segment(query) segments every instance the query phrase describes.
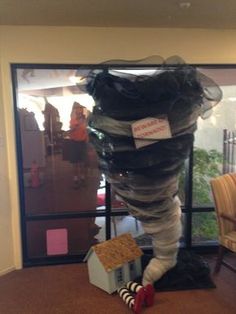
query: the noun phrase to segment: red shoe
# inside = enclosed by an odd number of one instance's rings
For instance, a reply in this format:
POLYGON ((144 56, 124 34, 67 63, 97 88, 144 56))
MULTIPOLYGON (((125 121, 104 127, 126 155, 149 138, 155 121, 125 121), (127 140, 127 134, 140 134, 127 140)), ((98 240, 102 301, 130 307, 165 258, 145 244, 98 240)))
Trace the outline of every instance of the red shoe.
POLYGON ((145 303, 147 307, 149 307, 153 305, 154 303, 154 299, 155 291, 153 285, 149 284, 148 284, 144 287, 145 293, 145 303))
POLYGON ((145 288, 143 288, 139 290, 135 296, 133 309, 135 314, 139 314, 141 311, 141 309, 145 301, 146 293, 144 289, 145 288))

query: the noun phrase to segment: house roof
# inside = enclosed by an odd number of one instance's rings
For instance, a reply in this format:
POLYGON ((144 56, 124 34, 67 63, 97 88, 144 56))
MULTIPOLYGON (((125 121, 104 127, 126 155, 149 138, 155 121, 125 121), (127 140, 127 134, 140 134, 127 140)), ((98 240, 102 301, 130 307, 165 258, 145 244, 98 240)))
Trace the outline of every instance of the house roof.
POLYGON ((139 248, 135 241, 129 233, 126 233, 119 236, 103 242, 96 245, 92 246, 85 259, 86 261, 93 250, 94 251, 102 264, 106 271, 109 272, 121 266, 125 263, 129 262, 138 258, 143 254, 142 250, 139 248))

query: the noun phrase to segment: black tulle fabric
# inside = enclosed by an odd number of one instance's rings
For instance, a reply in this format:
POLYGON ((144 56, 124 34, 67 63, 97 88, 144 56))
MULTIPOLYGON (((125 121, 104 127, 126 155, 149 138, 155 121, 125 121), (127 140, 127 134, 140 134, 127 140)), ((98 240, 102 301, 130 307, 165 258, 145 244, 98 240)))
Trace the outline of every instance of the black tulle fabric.
MULTIPOLYGON (((185 250, 180 250, 178 254, 177 265, 172 269, 167 272, 164 276, 154 283, 154 287, 156 291, 172 291, 181 290, 202 289, 217 288, 211 278, 211 273, 209 265, 207 263, 201 256, 189 251, 185 250)), ((144 254, 142 257, 142 267, 144 270, 153 256, 144 254)), ((134 281, 141 283, 143 277, 139 277, 134 281)))
MULTIPOLYGON (((90 139, 99 155, 100 167, 115 191, 127 204, 132 214, 141 220, 154 219, 158 216, 158 208, 160 213, 171 209, 171 201, 178 192, 178 176, 184 161, 188 157, 194 138, 193 134, 197 127, 197 120, 199 116, 206 117, 212 108, 221 100, 222 94, 220 88, 209 78, 198 72, 196 68, 187 65, 179 58, 171 58, 166 62, 160 62, 160 56, 156 72, 149 75, 134 75, 111 71, 107 65, 104 69, 91 71, 87 77, 86 91, 93 97, 95 104, 93 111, 89 119, 89 129, 90 139), (149 117, 163 117, 167 117, 171 128, 172 138, 159 140, 157 142, 138 149, 135 146, 135 140, 132 135, 131 124, 137 120, 149 117), (147 187, 155 186, 158 180, 159 194, 155 187, 147 197, 147 187), (162 193, 168 189, 172 194, 162 193)), ((150 63, 156 61, 152 57, 150 63)), ((110 62, 114 64, 119 62, 110 62)))

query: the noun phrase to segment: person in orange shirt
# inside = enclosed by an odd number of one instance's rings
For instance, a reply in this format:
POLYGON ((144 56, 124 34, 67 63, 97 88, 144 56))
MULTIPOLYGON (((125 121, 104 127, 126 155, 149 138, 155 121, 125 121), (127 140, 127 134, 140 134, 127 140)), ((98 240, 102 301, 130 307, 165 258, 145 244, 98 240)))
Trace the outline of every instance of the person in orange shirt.
POLYGON ((70 161, 73 166, 73 179, 75 188, 79 187, 80 183, 84 183, 86 178, 86 170, 87 148, 88 138, 86 117, 84 113, 84 107, 79 104, 78 102, 74 102, 72 109, 71 115, 70 126, 70 136, 71 142, 70 157, 70 161))

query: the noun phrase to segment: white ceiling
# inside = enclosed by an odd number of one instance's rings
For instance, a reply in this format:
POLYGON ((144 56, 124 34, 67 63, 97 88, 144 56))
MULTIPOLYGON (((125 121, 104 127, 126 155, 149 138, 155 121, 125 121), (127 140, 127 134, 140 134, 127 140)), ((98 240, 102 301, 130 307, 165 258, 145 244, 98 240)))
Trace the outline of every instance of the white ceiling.
POLYGON ((0 0, 0 25, 31 25, 66 26, 88 26, 111 27, 168 27, 191 28, 223 28, 236 29, 236 0, 192 0, 188 1, 182 0, 0 0))

